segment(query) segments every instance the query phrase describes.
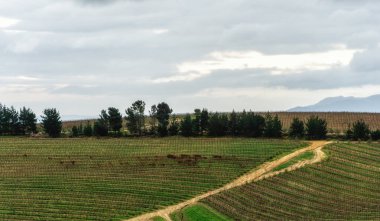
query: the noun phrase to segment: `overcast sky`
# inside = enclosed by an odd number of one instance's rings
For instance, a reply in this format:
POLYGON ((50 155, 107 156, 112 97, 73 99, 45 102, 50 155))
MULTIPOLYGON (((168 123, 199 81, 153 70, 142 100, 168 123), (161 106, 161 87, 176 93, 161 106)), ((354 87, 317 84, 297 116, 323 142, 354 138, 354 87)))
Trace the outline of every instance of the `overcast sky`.
POLYGON ((284 110, 295 106, 312 104, 326 97, 335 96, 353 96, 362 97, 380 93, 380 1, 358 0, 207 0, 55 0, 0 0, 0 102, 9 106, 13 105, 18 108, 25 104, 39 114, 45 107, 57 107, 63 115, 82 115, 95 116, 103 109, 113 105, 123 110, 137 99, 144 99, 149 106, 164 101, 170 104, 176 113, 190 112, 197 107, 205 107, 213 111, 224 111, 250 109, 255 111, 284 110))

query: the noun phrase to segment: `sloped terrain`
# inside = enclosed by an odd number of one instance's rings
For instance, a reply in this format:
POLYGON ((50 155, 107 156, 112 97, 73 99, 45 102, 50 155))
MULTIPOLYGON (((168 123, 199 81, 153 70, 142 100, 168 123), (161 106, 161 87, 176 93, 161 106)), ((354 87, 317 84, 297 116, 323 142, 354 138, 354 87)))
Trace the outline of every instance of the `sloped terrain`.
POLYGON ((348 220, 380 220, 380 144, 338 143, 327 146, 327 151, 329 158, 321 163, 310 165, 301 169, 276 176, 229 190, 206 198, 202 202, 223 214, 236 220, 327 220, 331 219, 348 220))
POLYGON ((126 219, 184 201, 202 193, 218 188, 267 161, 277 156, 294 150, 307 145, 306 143, 294 141, 221 138, 217 139, 208 138, 202 139, 171 138, 149 139, 37 139, 15 138, 0 138, 0 220, 117 220, 126 219))

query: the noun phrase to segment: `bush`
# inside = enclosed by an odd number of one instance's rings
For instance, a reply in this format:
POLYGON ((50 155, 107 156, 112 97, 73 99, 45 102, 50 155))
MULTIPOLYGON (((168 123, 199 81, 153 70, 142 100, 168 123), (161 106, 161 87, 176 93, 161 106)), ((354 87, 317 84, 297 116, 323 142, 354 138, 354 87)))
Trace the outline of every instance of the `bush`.
POLYGON ((375 141, 380 140, 380 130, 374 130, 376 131, 372 131, 371 134, 371 139, 375 141))

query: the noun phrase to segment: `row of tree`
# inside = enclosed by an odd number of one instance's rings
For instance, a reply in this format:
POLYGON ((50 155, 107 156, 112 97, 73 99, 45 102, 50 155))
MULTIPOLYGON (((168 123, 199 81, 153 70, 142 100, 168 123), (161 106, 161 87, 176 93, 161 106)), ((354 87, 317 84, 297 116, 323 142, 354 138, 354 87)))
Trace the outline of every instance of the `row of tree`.
MULTIPOLYGON (((135 136, 157 135, 162 136, 172 136, 181 135, 186 137, 195 136, 227 136, 260 137, 279 138, 284 135, 282 127, 282 123, 277 116, 271 116, 269 113, 264 116, 250 112, 244 111, 240 113, 233 111, 229 114, 223 113, 209 113, 207 109, 195 109, 193 114, 189 114, 179 117, 172 115, 172 110, 168 104, 164 102, 151 106, 148 117, 144 114, 146 105, 144 101, 138 100, 125 110, 126 116, 124 117, 129 134, 135 136)), ((10 107, 0 104, 0 135, 23 135, 37 132, 37 121, 36 114, 29 108, 23 107, 18 111, 14 107, 10 107)), ((102 110, 98 118, 93 125, 89 122, 84 126, 74 126, 72 129, 72 136, 119 136, 123 127, 123 116, 117 108, 110 107, 106 110, 102 110)), ((322 139, 326 138, 327 132, 327 121, 316 116, 310 116, 305 123, 298 118, 294 118, 291 124, 287 136, 295 138, 322 139)), ((45 109, 41 118, 42 127, 45 133, 52 137, 60 137, 62 129, 62 123, 59 112, 54 108, 49 109, 45 109)), ((346 132, 346 139, 357 140, 380 140, 380 130, 371 131, 368 124, 360 120, 351 125, 346 132)))
MULTIPOLYGON (((133 136, 144 136, 148 135, 169 136, 181 135, 186 137, 207 135, 210 136, 227 136, 260 137, 279 138, 283 136, 282 124, 277 115, 272 117, 269 113, 265 116, 245 111, 238 113, 234 111, 230 114, 222 113, 209 113, 207 109, 195 109, 193 114, 189 114, 179 117, 172 115, 172 110, 168 104, 164 102, 151 106, 148 117, 145 114, 146 105, 144 101, 138 100, 125 110, 126 117, 124 117, 129 134, 133 136)), ((117 108, 110 107, 106 110, 102 110, 98 118, 92 128, 90 122, 85 126, 73 126, 71 135, 76 136, 82 135, 87 136, 120 136, 123 125, 123 116, 117 108)), ((327 124, 325 120, 312 116, 305 123, 298 119, 294 119, 290 129, 289 136, 297 138, 301 138, 306 136, 312 139, 322 139, 326 137, 327 131, 327 124)))
POLYGON ((380 130, 375 130, 371 131, 368 124, 366 123, 362 120, 358 120, 351 126, 349 128, 346 132, 346 139, 353 140, 370 140, 368 139, 376 140, 380 140, 380 130))
POLYGON ((37 131, 37 121, 36 116, 31 109, 24 107, 18 111, 13 107, 8 107, 4 105, 0 104, 0 135, 23 135, 31 133, 37 131))
MULTIPOLYGON (((35 133, 37 132, 37 118, 35 113, 29 108, 23 107, 18 112, 13 106, 9 107, 5 105, 0 104, 0 135, 23 135, 35 133)), ((42 121, 42 127, 47 134, 52 137, 59 137, 62 129, 62 123, 59 112, 53 108, 51 109, 45 109, 41 117, 42 121)))

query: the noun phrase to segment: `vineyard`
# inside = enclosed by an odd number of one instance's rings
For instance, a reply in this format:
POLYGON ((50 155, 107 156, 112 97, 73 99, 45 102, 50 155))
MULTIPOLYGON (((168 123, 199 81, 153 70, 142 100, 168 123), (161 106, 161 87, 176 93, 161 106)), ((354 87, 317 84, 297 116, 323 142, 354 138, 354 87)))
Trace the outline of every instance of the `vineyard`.
POLYGON ((324 150, 330 155, 326 161, 291 172, 286 173, 254 183, 249 184, 215 195, 203 200, 204 203, 223 214, 236 220, 360 220, 378 220, 380 216, 380 144, 348 143, 337 143, 329 146, 324 150))
POLYGON ((233 219, 227 217, 212 209, 207 206, 200 204, 190 206, 186 207, 180 211, 174 213, 170 215, 170 218, 174 221, 180 221, 184 220, 189 221, 203 221, 207 220, 214 221, 232 221, 233 219))
POLYGON ((295 141, 239 139, 226 138, 214 139, 210 138, 200 139, 171 138, 151 139, 32 139, 20 138, 0 138, 0 220, 118 220, 125 219, 183 201, 201 193, 221 186, 261 164, 279 155, 290 152, 307 144, 295 141))
MULTIPOLYGON (((293 118, 297 117, 305 122, 310 116, 314 115, 326 120, 328 125, 328 132, 338 134, 343 133, 347 130, 350 125, 359 120, 362 120, 367 123, 372 130, 380 129, 380 113, 367 113, 345 112, 271 112, 270 115, 278 115, 279 119, 282 121, 284 129, 288 129, 293 119, 293 118)), ((267 113, 259 113, 264 115, 267 113)))

